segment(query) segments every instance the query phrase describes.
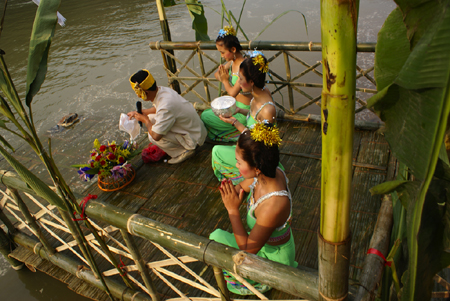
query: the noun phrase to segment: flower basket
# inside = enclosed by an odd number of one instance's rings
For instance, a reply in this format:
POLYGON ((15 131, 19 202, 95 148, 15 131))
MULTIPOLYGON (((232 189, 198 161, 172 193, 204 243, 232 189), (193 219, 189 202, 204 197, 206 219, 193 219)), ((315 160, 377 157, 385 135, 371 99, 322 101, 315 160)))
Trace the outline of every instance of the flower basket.
POLYGON ((132 182, 136 175, 136 174, 135 170, 131 167, 130 168, 131 170, 127 172, 127 173, 123 178, 119 178, 115 179, 114 178, 110 176, 106 177, 99 176, 98 179, 98 186, 101 190, 106 191, 114 191, 119 190, 125 187, 132 182))
POLYGON ((127 141, 121 144, 114 142, 101 145, 97 138, 94 142, 94 148, 90 153, 90 158, 86 164, 71 165, 77 169, 81 179, 85 181, 89 181, 96 175, 98 175, 98 187, 104 191, 116 191, 128 185, 136 177, 136 172, 128 162, 130 160, 140 153, 137 149, 136 143, 131 143, 127 141))

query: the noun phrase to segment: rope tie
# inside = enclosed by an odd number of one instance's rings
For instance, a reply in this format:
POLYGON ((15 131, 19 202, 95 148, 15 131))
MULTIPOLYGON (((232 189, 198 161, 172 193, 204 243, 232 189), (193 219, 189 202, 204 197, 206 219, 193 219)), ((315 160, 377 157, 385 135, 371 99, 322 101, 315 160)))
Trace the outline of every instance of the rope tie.
POLYGON ((251 46, 252 40, 250 40, 249 43, 248 49, 251 50, 252 50, 251 46))
POLYGON ((37 255, 39 255, 40 249, 41 249, 43 245, 39 242, 38 244, 37 242, 33 248, 33 252, 37 255), (37 251, 36 248, 39 247, 39 248, 37 251))
POLYGON ((118 264, 118 266, 123 272, 123 274, 118 274, 122 277, 126 276, 127 275, 126 266, 122 260, 121 255, 119 259, 120 260, 120 264, 118 264))
POLYGON ((156 45, 155 45, 157 50, 160 50, 160 47, 161 41, 156 41, 156 45))
POLYGON ((311 40, 308 45, 309 49, 309 51, 312 51, 313 42, 311 40))
POLYGON ((237 274, 237 266, 242 264, 244 261, 246 257, 246 254, 242 251, 240 251, 240 252, 232 257, 233 259, 234 264, 233 269, 234 273, 237 274))
POLYGON ((137 292, 132 296, 131 301, 134 301, 135 297, 139 294, 141 293, 139 292, 137 292))
MULTIPOLYGON (((88 196, 86 197, 81 201, 79 206, 81 207, 82 211, 80 215, 80 218, 74 218, 71 220, 76 221, 86 220, 87 218, 87 216, 85 214, 85 210, 87 203, 90 199, 97 199, 97 195, 94 195, 88 194, 88 196)), ((74 212, 73 215, 76 216, 76 214, 78 213, 74 212)))
POLYGON ((387 261, 385 257, 379 250, 372 248, 370 248, 367 252, 367 254, 373 254, 379 256, 383 261, 385 266, 391 267, 392 261, 387 261))

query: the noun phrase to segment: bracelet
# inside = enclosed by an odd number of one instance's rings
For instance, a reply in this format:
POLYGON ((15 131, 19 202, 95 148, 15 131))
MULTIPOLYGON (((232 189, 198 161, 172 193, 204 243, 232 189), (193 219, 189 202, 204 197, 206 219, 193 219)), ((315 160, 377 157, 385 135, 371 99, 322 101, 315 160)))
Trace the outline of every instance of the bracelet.
POLYGON ((236 118, 235 120, 232 124, 232 126, 235 126, 235 124, 238 120, 236 118))

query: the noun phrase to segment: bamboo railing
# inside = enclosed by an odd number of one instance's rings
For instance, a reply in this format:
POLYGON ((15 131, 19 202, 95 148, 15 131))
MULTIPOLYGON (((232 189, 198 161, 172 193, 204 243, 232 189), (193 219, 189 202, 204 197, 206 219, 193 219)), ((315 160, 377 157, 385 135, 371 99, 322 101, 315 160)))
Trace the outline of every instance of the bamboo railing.
MULTIPOLYGON (((204 292, 212 296, 201 300, 230 300, 221 271, 225 269, 234 273, 237 279, 241 281, 261 299, 267 299, 243 279, 243 277, 272 286, 274 288, 299 297, 315 301, 318 297, 318 275, 316 270, 305 267, 292 268, 218 243, 207 238, 190 233, 100 201, 90 200, 85 209, 86 216, 101 236, 108 238, 110 242, 108 246, 109 250, 117 256, 122 256, 132 260, 134 264, 122 266, 128 277, 139 289, 131 289, 111 278, 119 273, 112 264, 110 269, 101 271, 112 295, 122 300, 159 300, 158 293, 150 275, 151 274, 164 282, 179 295, 179 300, 191 300, 168 280, 167 276, 204 292), (150 241, 157 249, 167 256, 168 260, 150 261, 142 257, 134 242, 137 237, 150 241), (199 261, 212 266, 219 289, 219 291, 188 267, 189 263, 199 261), (195 281, 172 272, 166 268, 176 264, 192 277, 195 281), (122 233, 122 240, 113 237, 116 230, 122 233), (177 258, 171 252, 183 254, 177 258), (107 227, 99 227, 103 222, 107 227)), ((64 237, 56 232, 70 233, 70 231, 58 214, 53 212, 54 205, 42 205, 31 188, 12 172, 0 171, 2 184, 9 188, 5 191, 0 190, 3 196, 0 206, 0 212, 6 212, 20 223, 15 225, 14 234, 9 231, 15 242, 31 250, 36 254, 68 272, 100 289, 105 289, 90 269, 79 269, 81 263, 88 267, 88 261, 76 250, 77 242, 64 237), (37 210, 33 213, 25 204, 30 202, 36 204, 37 210), (44 235, 59 242, 59 245, 51 245, 44 235), (79 260, 75 260, 67 255, 67 251, 73 253, 79 260), (19 196, 18 191, 27 197, 27 202, 19 196)), ((94 234, 86 235, 89 246, 99 255, 109 261, 108 256, 100 249, 94 234)), ((2 220, 7 216, 3 214, 2 220)), ((10 221, 5 223, 12 225, 10 221)))
MULTIPOLYGON (((284 115, 288 119, 303 112, 312 105, 316 105, 320 107, 322 83, 322 65, 320 59, 321 43, 309 42, 283 42, 261 41, 240 42, 244 50, 252 50, 257 49, 264 52, 269 62, 269 73, 268 84, 273 97, 287 90, 288 106, 274 99, 278 107, 284 115), (309 62, 297 56, 296 52, 309 53, 318 53, 315 62, 309 62), (284 61, 277 65, 285 67, 285 77, 274 71, 273 67, 277 59, 284 61), (307 82, 302 80, 309 76, 317 76, 317 82, 307 82), (317 91, 314 96, 310 90, 317 91), (271 51, 271 55, 266 54, 271 51)), ((216 91, 218 96, 224 92, 219 91, 218 80, 213 76, 220 63, 214 41, 204 42, 180 42, 158 41, 149 43, 151 50, 159 50, 163 53, 164 69, 167 74, 169 85, 176 81, 184 88, 179 95, 185 96, 190 92, 206 106, 211 102, 211 90, 216 91), (181 51, 190 51, 184 61, 172 54, 174 50, 181 51), (179 66, 176 72, 171 71, 167 58, 176 62, 179 66), (204 86, 204 95, 194 89, 200 84, 204 86), (198 62, 194 60, 198 56, 198 62)), ((364 84, 368 87, 357 86, 356 91, 361 95, 366 95, 367 97, 355 97, 359 106, 355 112, 355 114, 367 109, 364 99, 376 93, 376 83, 371 74, 374 69, 373 65, 365 69, 357 66, 356 80, 365 78, 364 84)), ((358 43, 356 51, 362 55, 372 55, 375 51, 375 43, 358 43)))

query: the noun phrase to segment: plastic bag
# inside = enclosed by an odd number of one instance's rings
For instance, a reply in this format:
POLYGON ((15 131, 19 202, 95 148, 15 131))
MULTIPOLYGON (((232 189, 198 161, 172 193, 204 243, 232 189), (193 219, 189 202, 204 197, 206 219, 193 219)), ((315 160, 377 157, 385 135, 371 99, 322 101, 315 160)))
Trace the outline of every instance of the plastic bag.
POLYGON ((122 113, 121 112, 119 124, 119 129, 126 132, 130 134, 130 141, 134 141, 140 133, 140 125, 139 125, 137 120, 136 119, 132 119, 130 120, 128 116, 126 114, 122 113))
POLYGON ((155 145, 149 144, 150 145, 146 148, 142 150, 142 158, 144 163, 158 162, 159 161, 167 154, 165 152, 155 145))

